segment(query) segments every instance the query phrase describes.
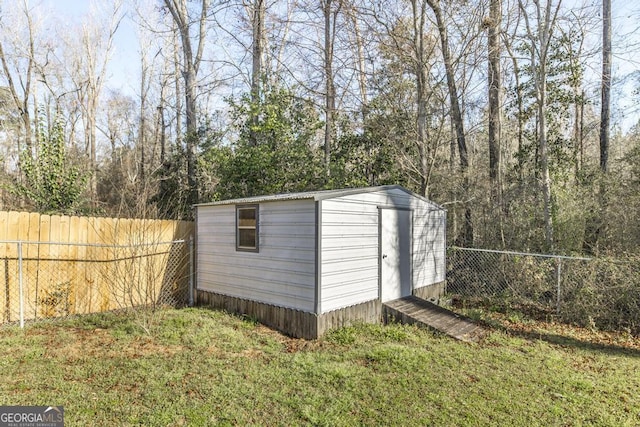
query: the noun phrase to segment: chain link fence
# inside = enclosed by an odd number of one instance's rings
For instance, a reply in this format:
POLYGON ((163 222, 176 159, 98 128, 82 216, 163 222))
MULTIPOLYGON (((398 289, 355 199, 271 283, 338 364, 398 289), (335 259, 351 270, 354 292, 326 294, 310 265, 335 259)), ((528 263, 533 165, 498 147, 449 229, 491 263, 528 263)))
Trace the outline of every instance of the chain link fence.
POLYGON ((139 307, 180 306, 192 303, 192 285, 191 281, 192 247, 191 241, 176 240, 175 241, 120 245, 18 241, 0 241, 0 324, 18 324, 23 327, 25 322, 66 317, 76 315, 139 307))
POLYGON ((453 305, 469 307, 482 306, 499 309, 506 307, 548 319, 553 318, 580 325, 608 329, 625 330, 640 335, 640 258, 630 255, 621 259, 601 258, 584 258, 452 247, 448 251, 447 280, 447 293, 453 305))

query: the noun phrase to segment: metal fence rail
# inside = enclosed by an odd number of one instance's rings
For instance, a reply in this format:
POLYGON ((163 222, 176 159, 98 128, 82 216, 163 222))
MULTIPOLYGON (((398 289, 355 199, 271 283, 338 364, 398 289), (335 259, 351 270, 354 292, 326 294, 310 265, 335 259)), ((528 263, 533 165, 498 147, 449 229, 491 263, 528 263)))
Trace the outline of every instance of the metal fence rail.
POLYGON ((191 241, 175 240, 117 245, 57 242, 11 241, 0 241, 0 324, 18 324, 22 327, 28 321, 59 318, 73 315, 136 307, 161 305, 180 306, 191 302, 191 241))
POLYGON ((454 299, 468 306, 474 304, 500 304, 513 307, 527 307, 541 313, 554 316, 569 322, 606 328, 623 329, 640 332, 640 271, 638 259, 633 257, 622 260, 574 257, 527 253, 451 247, 448 251, 447 280, 447 293, 454 299))

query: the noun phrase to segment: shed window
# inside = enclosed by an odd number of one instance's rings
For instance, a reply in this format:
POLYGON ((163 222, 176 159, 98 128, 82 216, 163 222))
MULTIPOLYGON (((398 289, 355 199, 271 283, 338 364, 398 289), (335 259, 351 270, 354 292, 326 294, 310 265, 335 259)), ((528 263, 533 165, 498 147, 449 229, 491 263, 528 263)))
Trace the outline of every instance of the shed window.
POLYGON ((257 252, 259 247, 258 240, 259 233, 258 222, 258 206, 255 205, 236 206, 236 249, 240 251, 253 251, 257 252))

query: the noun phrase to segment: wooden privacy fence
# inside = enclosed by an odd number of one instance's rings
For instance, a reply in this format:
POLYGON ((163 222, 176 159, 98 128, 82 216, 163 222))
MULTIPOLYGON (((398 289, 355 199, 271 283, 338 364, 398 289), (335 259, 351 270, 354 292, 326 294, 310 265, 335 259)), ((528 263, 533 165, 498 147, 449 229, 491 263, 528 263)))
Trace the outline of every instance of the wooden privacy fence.
POLYGON ((0 323, 22 323, 26 320, 49 318, 127 308, 144 305, 168 304, 173 305, 185 304, 190 296, 190 278, 191 242, 194 230, 193 222, 177 221, 103 218, 49 215, 23 212, 0 212, 0 323))

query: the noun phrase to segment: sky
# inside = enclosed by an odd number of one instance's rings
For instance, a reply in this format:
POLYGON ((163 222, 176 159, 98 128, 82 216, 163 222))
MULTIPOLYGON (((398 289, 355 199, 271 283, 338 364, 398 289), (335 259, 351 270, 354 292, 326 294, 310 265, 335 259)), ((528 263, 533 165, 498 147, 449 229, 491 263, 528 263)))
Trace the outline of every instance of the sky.
MULTIPOLYGON (((138 86, 139 76, 139 50, 138 37, 136 33, 136 25, 132 20, 128 13, 133 4, 132 0, 123 0, 123 5, 127 11, 115 35, 112 58, 108 66, 108 80, 107 87, 111 89, 118 89, 127 94, 134 94, 138 86)), ((46 9, 75 21, 80 21, 89 11, 91 3, 105 2, 111 0, 42 0, 41 3, 46 9)))
MULTIPOLYGON (((614 39, 614 81, 618 80, 613 89, 618 103, 614 112, 624 131, 635 124, 640 113, 640 105, 637 101, 638 97, 635 92, 640 84, 640 78, 632 73, 640 71, 640 55, 633 55, 630 50, 640 51, 640 3, 632 0, 612 0, 614 39)), ((128 13, 122 21, 115 37, 115 47, 109 67, 107 87, 134 96, 138 88, 139 74, 139 47, 135 24, 128 13)), ((71 20, 80 20, 88 11, 91 3, 98 3, 110 0, 40 0, 40 4, 56 13, 67 17, 71 20)), ((600 10, 601 0, 563 0, 563 7, 574 7, 580 5, 592 6, 600 10)), ((588 84, 597 86, 600 73, 599 64, 595 61, 593 69, 586 73, 594 76, 588 84)), ((600 28, 594 28, 591 42, 598 47, 601 42, 600 28)), ((134 4, 134 0, 123 0, 123 6, 129 12, 134 4)))

